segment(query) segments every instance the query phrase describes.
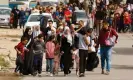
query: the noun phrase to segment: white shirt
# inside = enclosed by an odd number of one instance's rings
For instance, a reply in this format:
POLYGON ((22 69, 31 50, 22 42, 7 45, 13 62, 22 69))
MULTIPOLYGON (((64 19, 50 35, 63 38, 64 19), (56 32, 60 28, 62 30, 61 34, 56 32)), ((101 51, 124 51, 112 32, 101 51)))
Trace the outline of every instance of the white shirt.
POLYGON ((88 50, 88 44, 87 46, 84 40, 84 35, 77 33, 77 35, 79 38, 79 49, 86 50, 88 50))
POLYGON ((89 35, 88 40, 90 44, 91 42, 91 48, 92 52, 96 52, 96 50, 94 46, 95 44, 94 40, 89 40, 91 39, 89 35))

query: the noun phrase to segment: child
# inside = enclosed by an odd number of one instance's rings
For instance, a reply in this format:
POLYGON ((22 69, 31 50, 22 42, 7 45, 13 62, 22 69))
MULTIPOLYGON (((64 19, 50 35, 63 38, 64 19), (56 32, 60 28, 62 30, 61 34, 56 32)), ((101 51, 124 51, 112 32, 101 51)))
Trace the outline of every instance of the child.
POLYGON ((17 50, 17 54, 16 65, 15 72, 16 74, 19 70, 20 75, 24 74, 23 73, 23 67, 24 57, 24 53, 26 49, 25 48, 26 43, 27 45, 28 39, 24 37, 20 40, 22 41, 16 46, 15 47, 16 52, 17 50))
POLYGON ((56 42, 55 51, 56 51, 54 55, 54 74, 57 75, 58 75, 58 71, 60 62, 60 46, 58 42, 56 42))
POLYGON ((78 77, 79 65, 79 50, 73 47, 71 51, 74 56, 74 59, 76 63, 76 74, 78 77))
POLYGON ((34 60, 34 65, 33 63, 34 67, 34 72, 33 76, 36 76, 38 72, 38 76, 41 77, 42 70, 42 66, 43 56, 45 46, 44 43, 44 39, 43 41, 44 38, 42 34, 40 34, 39 33, 38 38, 34 43, 33 46, 34 60))
POLYGON ((55 36, 50 36, 48 42, 47 41, 45 46, 46 48, 46 69, 47 75, 49 71, 50 73, 51 78, 53 76, 53 72, 54 60, 55 46, 54 42, 53 42, 55 38, 55 36))

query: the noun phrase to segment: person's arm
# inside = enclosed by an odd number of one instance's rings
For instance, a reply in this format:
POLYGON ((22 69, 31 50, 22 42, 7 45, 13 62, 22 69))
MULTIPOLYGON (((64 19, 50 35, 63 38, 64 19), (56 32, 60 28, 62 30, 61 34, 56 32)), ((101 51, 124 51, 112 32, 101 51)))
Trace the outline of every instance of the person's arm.
POLYGON ((18 45, 14 47, 14 48, 18 54, 22 54, 20 53, 22 52, 17 49, 21 46, 20 45, 19 43, 18 45))
POLYGON ((86 34, 83 38, 87 46, 88 45, 89 47, 90 43, 88 40, 86 34))
POLYGON ((117 38, 115 38, 115 43, 117 43, 118 37, 118 32, 117 34, 116 30, 112 29, 112 31, 113 35, 117 38))

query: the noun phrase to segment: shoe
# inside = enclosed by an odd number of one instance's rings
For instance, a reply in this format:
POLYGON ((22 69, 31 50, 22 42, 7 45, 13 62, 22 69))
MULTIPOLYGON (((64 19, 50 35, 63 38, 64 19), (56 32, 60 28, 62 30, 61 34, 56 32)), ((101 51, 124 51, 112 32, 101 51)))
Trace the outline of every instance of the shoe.
POLYGON ((104 70, 102 70, 101 74, 105 74, 104 70))
POLYGON ((65 77, 69 75, 68 74, 64 74, 65 77))
POLYGON ((106 75, 109 75, 110 72, 108 71, 107 70, 106 75))
POLYGON ((48 74, 50 73, 46 72, 46 76, 50 75, 48 74))
POLYGON ((20 72, 20 76, 23 76, 22 72, 21 74, 20 72))
POLYGON ((76 75, 79 76, 79 73, 77 69, 76 71, 76 75))
POLYGON ((53 77, 53 74, 51 72, 50 76, 53 77))
POLYGON ((42 75, 40 74, 38 74, 38 77, 42 77, 42 75))
POLYGON ((71 71, 69 69, 68 74, 71 74, 71 71))
POLYGON ((79 77, 84 77, 84 73, 80 73, 79 77))
POLYGON ((34 71, 33 76, 36 76, 37 74, 37 72, 35 72, 34 71))

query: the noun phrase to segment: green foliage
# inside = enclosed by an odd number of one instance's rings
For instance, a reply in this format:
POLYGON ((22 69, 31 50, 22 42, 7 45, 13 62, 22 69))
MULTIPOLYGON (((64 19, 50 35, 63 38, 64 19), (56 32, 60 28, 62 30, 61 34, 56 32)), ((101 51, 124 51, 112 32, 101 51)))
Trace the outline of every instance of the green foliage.
POLYGON ((4 56, 0 55, 0 66, 3 67, 9 67, 10 65, 11 64, 7 61, 5 61, 4 56))

